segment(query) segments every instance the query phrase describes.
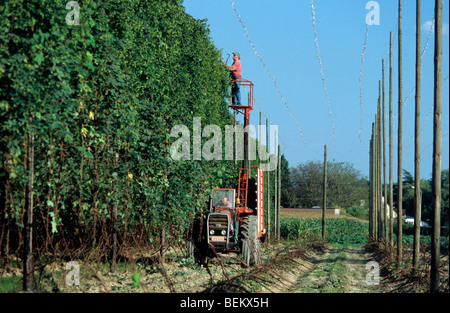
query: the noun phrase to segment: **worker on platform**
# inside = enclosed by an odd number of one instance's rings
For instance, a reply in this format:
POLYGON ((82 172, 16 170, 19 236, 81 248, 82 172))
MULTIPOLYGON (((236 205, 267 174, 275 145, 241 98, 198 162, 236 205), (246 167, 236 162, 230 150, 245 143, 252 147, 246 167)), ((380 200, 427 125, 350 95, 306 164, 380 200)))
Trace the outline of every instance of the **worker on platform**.
MULTIPOLYGON (((234 52, 233 54, 233 58, 234 62, 231 66, 225 65, 231 72, 231 76, 232 80, 236 80, 241 78, 241 67, 240 56, 239 52, 234 52)), ((232 85, 232 105, 241 105, 240 83, 241 82, 235 81, 232 85)))

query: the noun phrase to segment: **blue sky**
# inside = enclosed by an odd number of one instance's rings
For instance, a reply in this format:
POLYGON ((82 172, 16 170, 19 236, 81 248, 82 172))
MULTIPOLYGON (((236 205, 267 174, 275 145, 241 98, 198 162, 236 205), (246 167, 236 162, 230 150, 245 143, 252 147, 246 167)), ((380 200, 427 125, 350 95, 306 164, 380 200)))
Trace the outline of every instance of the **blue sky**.
MULTIPOLYGON (((211 39, 226 59, 228 54, 238 50, 241 54, 242 76, 255 84, 255 99, 272 124, 278 125, 282 152, 292 166, 311 160, 323 160, 323 147, 327 145, 328 161, 349 162, 366 176, 369 170, 369 155, 368 150, 371 133, 371 126, 376 113, 378 94, 378 82, 382 77, 382 59, 385 58, 386 84, 386 112, 388 108, 389 42, 390 31, 394 33, 393 58, 394 167, 394 182, 396 182, 397 162, 398 62, 397 27, 398 1, 378 0, 380 25, 369 25, 363 63, 361 84, 362 92, 360 98, 360 77, 366 30, 366 17, 369 12, 366 8, 367 0, 347 0, 343 1, 313 0, 318 43, 328 99, 323 84, 315 40, 310 0, 286 0, 232 0, 259 55, 277 84, 285 102, 282 98, 259 58, 255 53, 234 10, 230 0, 183 0, 187 13, 198 19, 206 19, 211 31, 211 39)), ((415 0, 404 0, 403 5, 403 119, 403 168, 414 174, 415 38, 415 0)), ((426 48, 423 58, 421 98, 421 178, 429 179, 432 173, 433 87, 434 33, 429 39, 430 27, 434 14, 434 1, 424 0, 422 4, 422 49, 426 48)), ((448 1, 444 1, 443 118, 442 169, 449 168, 449 80, 449 56, 448 1)), ((258 125, 260 109, 256 105, 251 115, 251 124, 258 125)), ((386 131, 388 132, 388 118, 386 114, 386 131)))

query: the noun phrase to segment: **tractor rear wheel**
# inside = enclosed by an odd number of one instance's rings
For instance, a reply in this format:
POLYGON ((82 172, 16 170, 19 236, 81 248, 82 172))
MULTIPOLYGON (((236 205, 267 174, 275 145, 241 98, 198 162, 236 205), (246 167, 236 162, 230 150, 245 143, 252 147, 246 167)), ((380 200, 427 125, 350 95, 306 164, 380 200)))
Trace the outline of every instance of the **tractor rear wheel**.
POLYGON ((256 265, 261 263, 260 250, 260 242, 258 238, 257 217, 253 215, 244 217, 241 227, 241 233, 242 245, 241 249, 245 263, 250 266, 252 265, 256 265))
POLYGON ((195 218, 186 243, 186 254, 187 258, 193 259, 196 263, 203 263, 207 254, 208 249, 206 239, 206 224, 204 220, 200 215, 195 218))

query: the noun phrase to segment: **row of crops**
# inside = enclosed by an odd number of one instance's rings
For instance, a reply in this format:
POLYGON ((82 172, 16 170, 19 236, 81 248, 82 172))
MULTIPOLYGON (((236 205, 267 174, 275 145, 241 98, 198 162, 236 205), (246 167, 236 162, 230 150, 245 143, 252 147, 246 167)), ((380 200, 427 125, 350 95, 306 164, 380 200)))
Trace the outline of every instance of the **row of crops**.
MULTIPOLYGON (((369 227, 368 223, 357 220, 344 218, 332 218, 326 220, 326 241, 332 244, 357 245, 362 245, 366 243, 369 235, 369 227)), ((290 240, 302 240, 309 241, 313 239, 322 238, 322 220, 318 218, 303 218, 287 217, 281 219, 280 226, 280 233, 282 238, 290 240)), ((406 227, 402 237, 403 243, 411 247, 413 243, 412 226, 406 227)), ((448 228, 443 228, 441 232, 443 234, 441 238, 441 248, 448 252, 449 241, 448 228)), ((421 229, 421 242, 426 245, 431 245, 431 237, 427 228, 421 229)), ((395 242, 397 236, 394 234, 395 242)))
MULTIPOLYGON (((366 243, 368 236, 368 224, 357 220, 341 218, 326 219, 326 239, 328 243, 349 244, 362 244, 366 243)), ((297 240, 309 240, 322 237, 322 220, 317 218, 308 218, 304 219, 289 217, 281 219, 280 232, 282 238, 297 240)))
POLYGON ((193 215, 205 207, 211 188, 232 184, 236 175, 234 161, 174 161, 170 156, 171 143, 177 138, 171 137, 171 129, 177 125, 186 125, 192 133, 193 117, 201 118, 205 123, 222 127, 233 124, 233 116, 228 112, 229 72, 222 66, 221 53, 213 44, 205 21, 195 19, 187 13, 179 0, 115 1, 80 1, 80 25, 67 23, 66 18, 70 11, 66 9, 64 1, 42 0, 36 1, 4 0, 0 7, 0 165, 0 253, 19 255, 23 247, 25 218, 30 171, 34 171, 34 183, 31 188, 33 203, 33 242, 35 251, 80 255, 88 250, 99 255, 107 255, 111 246, 111 233, 116 234, 121 247, 150 245, 156 248, 181 242, 193 215))

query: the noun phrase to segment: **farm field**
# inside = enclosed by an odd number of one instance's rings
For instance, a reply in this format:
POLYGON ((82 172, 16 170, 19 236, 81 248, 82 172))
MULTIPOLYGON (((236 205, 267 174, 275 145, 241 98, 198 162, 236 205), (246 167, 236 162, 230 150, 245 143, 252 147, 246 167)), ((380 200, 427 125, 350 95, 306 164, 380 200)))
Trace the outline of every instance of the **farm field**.
MULTIPOLYGON (((256 267, 246 267, 241 256, 233 253, 221 254, 200 265, 185 257, 185 249, 171 249, 166 252, 164 263, 154 261, 150 258, 141 257, 134 263, 119 263, 116 271, 111 272, 106 264, 94 265, 84 264, 80 259, 80 286, 68 286, 65 281, 69 271, 65 269, 65 262, 54 262, 43 267, 37 276, 38 288, 48 292, 80 293, 116 292, 123 293, 148 292, 165 293, 232 292, 270 293, 315 292, 337 293, 342 292, 369 292, 380 291, 376 288, 369 288, 365 282, 365 264, 370 261, 370 255, 363 251, 362 243, 354 247, 337 243, 333 245, 319 241, 312 230, 308 232, 308 237, 298 238, 284 234, 289 229, 283 228, 281 241, 274 244, 265 243, 262 247, 262 264, 256 267)), ((13 266, 2 272, 0 283, 0 292, 17 292, 21 290, 21 271, 13 266)), ((285 227, 293 218, 282 218, 282 227, 285 227)), ((340 218, 335 220, 353 222, 353 220, 340 218)), ((310 219, 310 223, 315 223, 319 219, 310 219)))
MULTIPOLYGON (((91 266, 80 262, 80 286, 69 286, 64 282, 69 271, 65 270, 64 263, 49 264, 37 277, 38 287, 41 292, 88 293, 200 293, 232 292, 236 293, 260 293, 323 292, 328 293, 351 292, 372 292, 376 289, 365 288, 365 266, 370 257, 359 248, 343 247, 339 248, 319 243, 306 247, 290 243, 284 242, 276 245, 265 245, 262 250, 263 265, 249 268, 245 267, 240 256, 235 254, 222 254, 201 266, 185 258, 182 252, 168 253, 166 262, 163 267, 159 264, 138 263, 134 266, 120 264, 115 272, 110 272, 107 266, 91 266)), ((0 292, 20 292, 22 283, 19 269, 12 268, 1 277, 0 292)))
MULTIPOLYGON (((281 240, 276 243, 264 243, 261 248, 262 264, 254 267, 247 267, 240 255, 234 253, 220 254, 216 257, 208 259, 204 264, 197 264, 191 259, 186 258, 186 250, 182 247, 166 250, 164 263, 150 257, 134 257, 135 262, 119 262, 116 271, 111 272, 107 264, 88 264, 80 259, 80 284, 75 286, 67 285, 66 280, 69 273, 64 262, 52 262, 42 267, 36 276, 37 286, 40 292, 73 293, 209 293, 218 293, 229 292, 242 294, 247 293, 370 293, 405 292, 404 285, 408 287, 407 291, 418 291, 423 285, 416 286, 402 279, 392 280, 393 274, 401 277, 399 272, 389 272, 386 259, 380 258, 379 252, 385 250, 373 248, 377 243, 367 242, 367 223, 343 217, 327 219, 327 242, 320 241, 320 219, 306 217, 301 219, 288 216, 281 219, 281 240), (374 281, 376 277, 368 274, 376 268, 368 266, 375 261, 380 262, 380 274, 387 276, 374 281)), ((22 279, 20 268, 12 266, 0 273, 0 292, 20 292, 22 279)))

